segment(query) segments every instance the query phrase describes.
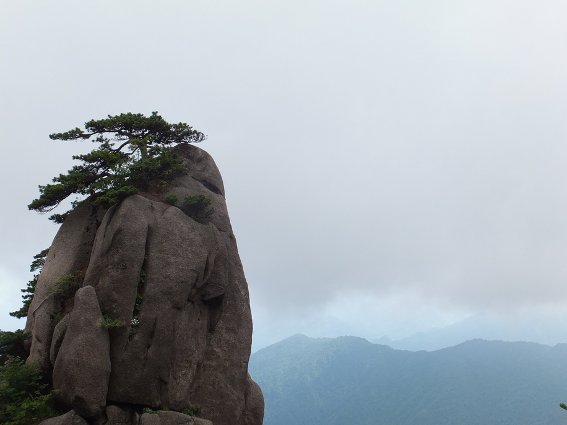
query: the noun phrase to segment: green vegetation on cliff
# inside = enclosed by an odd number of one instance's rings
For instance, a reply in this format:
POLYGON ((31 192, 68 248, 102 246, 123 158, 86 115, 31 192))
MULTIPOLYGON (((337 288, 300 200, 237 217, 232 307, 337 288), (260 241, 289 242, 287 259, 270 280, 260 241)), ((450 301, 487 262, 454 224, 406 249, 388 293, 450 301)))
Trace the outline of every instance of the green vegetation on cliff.
POLYGON ((14 332, 0 331, 0 423, 4 425, 35 425, 47 418, 57 415, 58 411, 53 407, 53 392, 36 365, 24 363, 27 353, 25 345, 26 334, 19 330, 14 332))
POLYGON ((19 310, 9 313, 11 316, 19 318, 27 317, 28 312, 39 276, 43 268, 47 254, 48 254, 49 248, 43 250, 39 253, 35 255, 33 260, 30 266, 30 272, 34 273, 32 278, 24 289, 21 289, 22 294, 22 306, 19 310))

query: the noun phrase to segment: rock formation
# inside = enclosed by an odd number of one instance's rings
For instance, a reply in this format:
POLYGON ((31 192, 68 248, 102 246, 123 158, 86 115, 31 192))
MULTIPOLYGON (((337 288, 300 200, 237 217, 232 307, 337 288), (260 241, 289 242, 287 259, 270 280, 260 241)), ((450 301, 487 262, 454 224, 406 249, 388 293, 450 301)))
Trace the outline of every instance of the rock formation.
POLYGON ((222 179, 211 157, 199 148, 189 145, 180 145, 176 148, 187 166, 187 173, 162 188, 131 196, 106 211, 89 206, 80 206, 65 220, 52 244, 29 311, 26 329, 31 335, 29 362, 34 362, 50 373, 60 402, 71 411, 65 415, 48 420, 44 424, 162 424, 177 424, 262 425, 263 399, 259 388, 248 375, 247 369, 250 352, 252 327, 247 286, 226 207, 222 179), (210 199, 210 204, 196 212, 182 203, 187 199, 210 199))

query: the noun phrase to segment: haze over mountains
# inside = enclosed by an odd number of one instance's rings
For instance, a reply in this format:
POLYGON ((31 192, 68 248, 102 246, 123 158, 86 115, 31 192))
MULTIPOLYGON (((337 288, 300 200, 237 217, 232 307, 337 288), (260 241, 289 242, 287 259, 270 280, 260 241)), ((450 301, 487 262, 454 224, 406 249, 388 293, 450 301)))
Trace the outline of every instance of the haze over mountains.
POLYGON ((525 341, 551 345, 567 342, 567 335, 565 331, 567 327, 567 318, 562 315, 521 314, 500 316, 478 314, 448 326, 435 328, 422 332, 418 332, 403 338, 392 338, 385 336, 378 338, 369 338, 373 342, 389 346, 396 349, 415 351, 424 350, 430 351, 453 346, 474 339, 513 341, 525 341))
MULTIPOLYGON (((291 320, 283 327, 269 326, 261 320, 263 315, 255 315, 257 325, 254 330, 253 351, 257 351, 297 333, 301 333, 314 337, 336 337, 344 335, 356 335, 367 339, 372 342, 389 346, 393 348, 414 351, 424 350, 430 351, 453 346, 469 340, 476 339, 532 342, 549 345, 567 342, 567 314, 559 309, 550 308, 545 312, 536 309, 511 312, 506 310, 500 314, 480 313, 459 319, 431 322, 425 313, 421 319, 419 314, 397 322, 392 318, 385 316, 375 317, 371 314, 364 319, 364 312, 348 311, 343 312, 344 317, 335 317, 321 313, 315 320, 291 320)), ((398 317, 392 312, 393 318, 398 317)))
POLYGON ((558 404, 567 398, 567 344, 560 344, 552 347, 533 343, 473 340, 453 347, 431 352, 416 352, 397 350, 356 337, 324 338, 317 339, 296 335, 257 352, 251 357, 250 372, 262 388, 266 403, 265 425, 303 424, 316 425, 445 425, 548 425, 561 423, 567 419, 558 404))

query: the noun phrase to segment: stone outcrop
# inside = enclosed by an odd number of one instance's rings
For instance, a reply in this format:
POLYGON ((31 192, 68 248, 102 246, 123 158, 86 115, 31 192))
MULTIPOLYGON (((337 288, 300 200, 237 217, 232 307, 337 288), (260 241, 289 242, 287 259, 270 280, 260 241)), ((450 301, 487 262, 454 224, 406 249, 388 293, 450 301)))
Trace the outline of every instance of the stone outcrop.
POLYGON ((89 425, 82 417, 78 415, 75 411, 71 410, 65 414, 57 417, 51 418, 40 423, 40 425, 89 425))
POLYGON ((29 309, 25 331, 31 334, 31 343, 28 361, 39 364, 45 370, 51 369, 50 352, 53 333, 59 318, 70 310, 72 301, 71 297, 64 296, 65 289, 60 284, 64 277, 70 277, 77 271, 86 270, 90 260, 90 254, 98 225, 104 212, 95 210, 87 206, 79 206, 66 220, 59 230, 50 248, 46 262, 38 280, 33 298, 29 309))
POLYGON ((92 286, 84 286, 77 291, 74 297, 74 307, 70 314, 63 340, 55 358, 53 373, 53 386, 67 405, 72 406, 77 413, 86 418, 95 418, 100 416, 105 407, 111 367, 109 354, 110 350, 108 331, 100 326, 103 319, 95 290, 92 286))
POLYGON ((53 385, 59 392, 60 402, 93 424, 181 424, 261 425, 263 416, 263 399, 260 389, 247 374, 252 327, 247 286, 226 207, 222 179, 211 157, 199 148, 184 145, 176 147, 187 166, 187 173, 170 183, 167 188, 131 196, 106 211, 85 206, 76 209, 64 222, 51 247, 30 308, 26 330, 32 334, 29 362, 36 362, 45 370, 53 372, 53 385), (201 205, 199 210, 188 208, 184 200, 199 198, 211 201, 201 205), (182 413, 199 408, 199 419, 182 413))
MULTIPOLYGON (((105 425, 128 425, 132 424, 141 425, 214 425, 211 421, 201 418, 180 413, 173 411, 153 411, 140 414, 114 406, 108 406, 106 410, 106 416, 105 425)), ((40 425, 88 425, 88 423, 74 411, 72 410, 63 415, 43 421, 40 425)))

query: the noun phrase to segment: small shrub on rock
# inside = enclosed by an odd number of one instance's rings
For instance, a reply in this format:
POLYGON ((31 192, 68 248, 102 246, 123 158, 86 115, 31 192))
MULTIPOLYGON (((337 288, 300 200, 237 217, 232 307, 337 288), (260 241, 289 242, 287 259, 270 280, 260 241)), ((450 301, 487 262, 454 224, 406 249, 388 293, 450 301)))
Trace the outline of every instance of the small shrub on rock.
POLYGON ((76 272, 67 273, 61 276, 55 283, 53 287, 53 293, 62 298, 66 299, 74 295, 76 291, 80 288, 84 277, 82 272, 78 271, 74 271, 76 272))
POLYGON ((178 201, 178 199, 176 195, 174 194, 167 194, 164 199, 166 203, 173 205, 176 205, 178 201))
POLYGON ((105 329, 116 329, 121 328, 126 326, 125 322, 106 316, 103 316, 103 317, 100 323, 100 326, 105 329))
POLYGON ((201 223, 204 223, 209 221, 212 215, 211 200, 203 195, 192 195, 194 196, 189 196, 184 199, 180 207, 186 214, 195 220, 201 223))

